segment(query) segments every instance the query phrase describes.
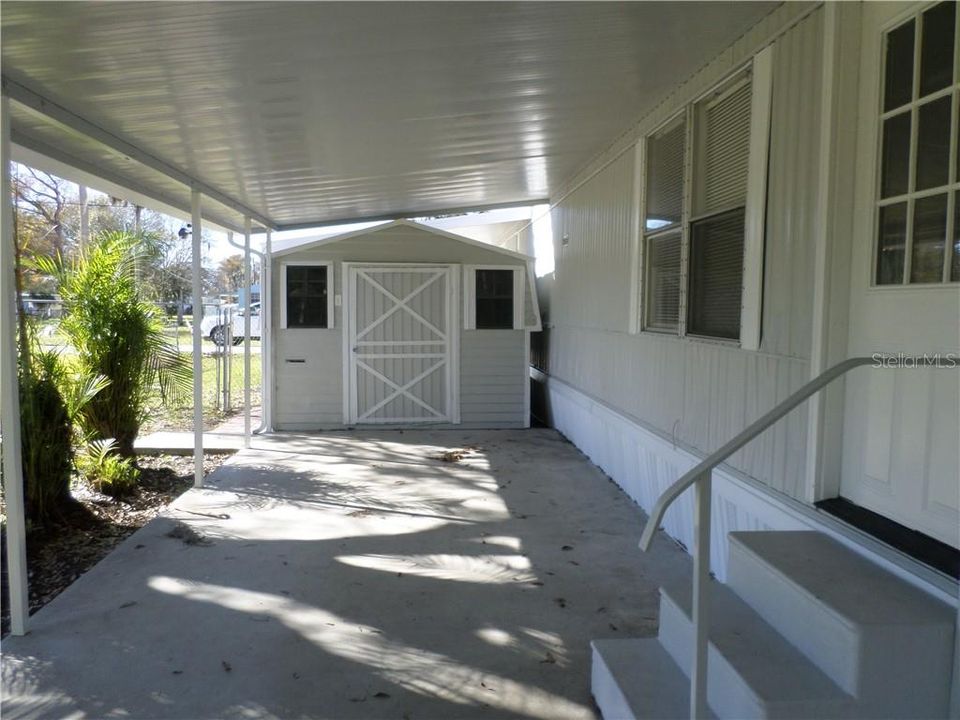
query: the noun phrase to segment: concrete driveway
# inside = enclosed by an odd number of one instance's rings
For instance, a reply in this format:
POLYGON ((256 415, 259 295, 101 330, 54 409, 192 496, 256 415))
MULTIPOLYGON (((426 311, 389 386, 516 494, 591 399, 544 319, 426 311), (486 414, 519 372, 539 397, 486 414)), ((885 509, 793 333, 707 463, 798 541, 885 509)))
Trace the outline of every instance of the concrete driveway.
POLYGON ((636 547, 644 519, 639 509, 578 451, 551 429, 520 431, 419 431, 306 435, 280 434, 256 440, 254 449, 240 452, 208 479, 208 488, 190 491, 32 618, 30 634, 3 642, 2 681, 4 718, 469 718, 522 717, 551 719, 595 717, 589 686, 589 640, 655 635, 659 583, 691 570, 687 555, 662 535, 654 552, 643 554, 636 547))

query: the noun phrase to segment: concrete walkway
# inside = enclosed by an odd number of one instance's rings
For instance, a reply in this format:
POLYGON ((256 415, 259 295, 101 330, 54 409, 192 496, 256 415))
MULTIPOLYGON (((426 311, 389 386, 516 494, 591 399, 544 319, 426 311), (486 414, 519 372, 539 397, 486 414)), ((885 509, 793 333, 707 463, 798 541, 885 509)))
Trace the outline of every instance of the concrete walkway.
MULTIPOLYGON (((192 455, 194 447, 194 435, 192 431, 160 431, 136 438, 135 451, 139 454, 152 455, 159 454, 192 455)), ((244 437, 245 419, 242 411, 226 420, 211 431, 205 432, 203 438, 205 453, 232 453, 244 447, 244 437)), ((262 412, 260 405, 251 408, 251 425, 254 429, 259 426, 262 412)))
POLYGON ((662 535, 649 555, 636 549, 643 519, 639 510, 572 446, 553 431, 421 431, 268 436, 236 455, 209 478, 208 488, 190 491, 32 618, 31 634, 2 643, 3 718, 451 718, 591 718, 596 713, 590 695, 589 640, 655 634, 659 583, 690 571, 688 556, 662 535))

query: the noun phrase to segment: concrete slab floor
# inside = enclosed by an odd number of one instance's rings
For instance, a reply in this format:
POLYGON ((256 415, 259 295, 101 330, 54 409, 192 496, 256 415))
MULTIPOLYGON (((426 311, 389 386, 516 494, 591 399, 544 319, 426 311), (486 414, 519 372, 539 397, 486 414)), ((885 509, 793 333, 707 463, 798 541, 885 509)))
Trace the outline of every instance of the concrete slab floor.
POLYGON ((638 508, 578 451, 553 431, 408 431, 280 435, 257 439, 255 448, 238 453, 208 479, 208 488, 191 490, 32 618, 30 634, 2 643, 2 711, 5 718, 498 718, 594 718, 589 686, 590 639, 655 635, 659 584, 690 572, 689 557, 662 534, 648 555, 636 548, 644 518, 638 508), (437 459, 443 453, 473 448, 456 463, 437 459))

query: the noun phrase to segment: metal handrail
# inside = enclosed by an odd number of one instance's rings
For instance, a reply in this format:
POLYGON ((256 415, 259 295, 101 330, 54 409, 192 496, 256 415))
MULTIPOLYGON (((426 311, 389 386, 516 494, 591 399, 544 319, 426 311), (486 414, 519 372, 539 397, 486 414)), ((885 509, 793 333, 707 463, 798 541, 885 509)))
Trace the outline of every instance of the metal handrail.
MULTIPOLYGON (((887 356, 876 354, 869 357, 850 358, 835 365, 808 382, 682 476, 661 494, 651 512, 640 539, 640 547, 644 552, 648 550, 668 508, 686 489, 693 485, 695 491, 694 542, 693 556, 694 564, 692 615, 695 644, 691 672, 690 715, 693 720, 707 717, 707 685, 708 599, 706 590, 709 579, 710 555, 711 483, 713 469, 780 419, 830 383, 856 367, 883 364, 887 356)), ((958 367, 957 363, 942 366, 936 356, 898 356, 899 361, 909 360, 914 367, 958 367)))

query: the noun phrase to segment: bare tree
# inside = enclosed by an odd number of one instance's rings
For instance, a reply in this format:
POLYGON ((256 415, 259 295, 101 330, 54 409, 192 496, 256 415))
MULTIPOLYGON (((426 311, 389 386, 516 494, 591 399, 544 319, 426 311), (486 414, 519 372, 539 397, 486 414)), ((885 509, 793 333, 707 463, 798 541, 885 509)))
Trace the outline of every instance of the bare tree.
MULTIPOLYGON (((23 172, 17 171, 17 181, 15 185, 15 199, 18 211, 27 215, 32 215, 41 222, 38 236, 23 238, 31 245, 43 241, 49 246, 48 253, 52 255, 65 255, 68 249, 68 209, 70 205, 69 183, 52 175, 24 166, 20 166, 23 172)), ((47 248, 33 248, 42 251, 47 248)))

